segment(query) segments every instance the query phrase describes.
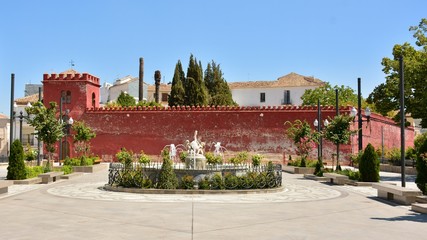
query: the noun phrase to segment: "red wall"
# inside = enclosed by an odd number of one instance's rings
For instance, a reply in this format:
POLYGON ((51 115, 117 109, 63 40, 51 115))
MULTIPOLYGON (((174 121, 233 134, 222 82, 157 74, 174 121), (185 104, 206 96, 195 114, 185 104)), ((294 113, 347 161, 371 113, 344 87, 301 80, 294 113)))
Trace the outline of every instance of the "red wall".
MULTIPOLYGON (((219 142, 230 151, 256 151, 283 154, 295 154, 294 146, 290 140, 285 137, 285 122, 300 119, 312 124, 317 116, 317 108, 309 107, 279 107, 275 108, 225 107, 213 108, 209 107, 197 108, 185 108, 153 109, 149 108, 117 109, 105 109, 87 110, 80 118, 96 131, 97 137, 92 140, 92 153, 111 159, 122 147, 137 152, 143 151, 149 154, 158 155, 165 145, 173 144, 177 145, 193 139, 194 131, 198 130, 198 137, 208 145, 214 142, 219 142)), ((384 126, 388 147, 396 144, 395 139, 400 145, 400 130, 394 123, 380 116, 374 115, 371 122, 371 132, 364 130, 364 146, 371 141, 376 147, 381 146, 381 137, 379 129, 384 126)), ((324 142, 324 150, 323 154, 325 159, 330 159, 332 153, 336 153, 336 147, 332 143, 324 142)), ((355 153, 357 150, 357 142, 340 146, 343 158, 352 152, 353 144, 355 153)), ((322 119, 335 116, 335 110, 331 107, 322 107, 322 119)), ((413 130, 407 129, 407 146, 413 145, 413 130)), ((347 114, 351 108, 343 108, 339 111, 343 114, 347 114)), ((313 148, 312 157, 316 158, 317 150, 313 148)), ((353 141, 357 141, 357 137, 353 137, 353 141)))

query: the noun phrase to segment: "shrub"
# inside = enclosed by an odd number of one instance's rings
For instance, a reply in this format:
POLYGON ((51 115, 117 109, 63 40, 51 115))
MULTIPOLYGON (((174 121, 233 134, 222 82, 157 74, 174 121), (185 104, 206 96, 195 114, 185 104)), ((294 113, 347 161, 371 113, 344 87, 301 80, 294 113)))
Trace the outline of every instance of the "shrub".
POLYGON ((208 177, 205 177, 201 179, 198 183, 198 189, 207 190, 211 189, 210 188, 210 182, 208 177))
POLYGON ((73 166, 80 166, 81 162, 81 160, 77 158, 72 158, 66 157, 64 161, 64 165, 73 166))
POLYGON ((27 161, 31 161, 36 159, 37 157, 37 151, 32 149, 30 145, 28 144, 26 148, 27 148, 27 149, 24 154, 24 159, 27 161))
POLYGON ((401 153, 400 149, 396 148, 392 148, 391 150, 387 152, 386 156, 388 159, 390 164, 394 165, 395 166, 401 166, 401 153))
POLYGON ((122 149, 116 154, 116 157, 120 163, 121 163, 126 167, 124 168, 128 168, 132 166, 132 158, 133 154, 132 151, 128 151, 124 148, 120 148, 122 149))
POLYGON ((405 157, 406 159, 415 160, 417 158, 417 154, 414 148, 412 147, 408 147, 405 152, 405 157))
POLYGON ((257 155, 253 155, 252 158, 252 165, 254 166, 258 166, 260 165, 263 158, 263 156, 259 154, 255 154, 257 155))
POLYGON ((185 162, 185 160, 188 155, 188 153, 186 152, 181 152, 179 155, 179 157, 181 161, 181 162, 185 162))
POLYGON ((350 157, 351 163, 352 161, 353 166, 356 166, 354 165, 358 166, 361 158, 363 154, 363 149, 362 151, 358 151, 360 152, 356 154, 351 154, 350 157))
POLYGON ((40 174, 44 173, 43 167, 41 166, 37 166, 31 167, 27 166, 25 167, 26 179, 31 178, 37 177, 40 174))
POLYGON ((221 156, 220 155, 214 156, 215 155, 211 152, 207 152, 206 154, 205 152, 205 156, 208 164, 222 164, 223 162, 223 160, 221 156))
POLYGON ((66 165, 64 165, 61 167, 61 171, 65 173, 63 174, 65 175, 69 174, 73 172, 73 170, 72 166, 66 165))
POLYGON ((360 180, 364 182, 378 182, 379 180, 379 161, 376 153, 374 147, 370 144, 368 144, 364 151, 364 152, 360 160, 359 166, 360 176, 360 180))
POLYGON ((162 154, 163 158, 163 162, 160 173, 159 178, 158 186, 156 186, 160 189, 176 189, 178 186, 178 180, 175 173, 173 169, 173 163, 170 159, 169 156, 169 152, 165 149, 162 154))
POLYGON ((80 158, 80 166, 88 166, 93 165, 93 163, 94 159, 90 157, 82 156, 80 158))
POLYGON ((188 175, 184 175, 181 179, 181 188, 184 189, 192 189, 194 188, 194 184, 195 184, 193 176, 188 175))
POLYGON ((19 140, 15 140, 12 144, 10 148, 9 164, 7 168, 8 172, 7 173, 7 179, 10 180, 21 180, 26 178, 25 164, 24 161, 24 153, 22 145, 20 141, 19 140))
POLYGON ((419 146, 418 150, 418 154, 416 162, 416 166, 417 174, 415 182, 416 183, 418 188, 425 194, 427 193, 426 185, 427 183, 427 139, 425 139, 423 143, 419 146))
POLYGON ((343 170, 337 173, 348 176, 350 180, 360 181, 360 172, 358 171, 353 171, 348 169, 344 169, 346 170, 343 170))
POLYGON ((140 163, 145 165, 150 163, 151 161, 150 157, 147 155, 141 150, 141 152, 138 160, 139 162, 140 163))
POLYGON ((211 189, 225 189, 224 183, 222 178, 221 174, 217 173, 218 174, 213 175, 211 179, 210 180, 211 189))
POLYGON ((226 189, 235 189, 239 188, 239 178, 233 174, 231 173, 226 173, 224 177, 224 185, 226 189))
POLYGON ((243 152, 239 152, 236 156, 229 159, 229 161, 235 165, 241 164, 246 161, 247 161, 248 157, 248 153, 245 151, 241 151, 243 152))
POLYGON ((316 161, 316 163, 315 168, 314 175, 319 176, 323 176, 323 167, 324 169, 323 162, 320 160, 316 161))

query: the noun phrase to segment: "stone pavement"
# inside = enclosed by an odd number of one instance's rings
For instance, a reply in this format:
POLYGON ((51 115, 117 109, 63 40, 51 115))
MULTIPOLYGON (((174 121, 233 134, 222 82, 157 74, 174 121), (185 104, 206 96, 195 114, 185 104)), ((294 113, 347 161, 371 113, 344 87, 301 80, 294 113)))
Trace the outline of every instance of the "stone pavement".
MULTIPOLYGON (((155 195, 108 192, 100 189, 107 181, 107 169, 93 174, 87 174, 71 180, 62 180, 48 185, 10 186, 10 193, 0 195, 0 239, 172 239, 358 239, 425 239, 427 216, 410 211, 409 206, 400 206, 377 199, 375 190, 369 187, 335 186, 304 179, 300 175, 284 174, 284 188, 283 192, 242 195, 155 195)), ((384 174, 391 180, 401 181, 397 174, 384 174)), ((0 165, 0 177, 4 171, 0 165)))

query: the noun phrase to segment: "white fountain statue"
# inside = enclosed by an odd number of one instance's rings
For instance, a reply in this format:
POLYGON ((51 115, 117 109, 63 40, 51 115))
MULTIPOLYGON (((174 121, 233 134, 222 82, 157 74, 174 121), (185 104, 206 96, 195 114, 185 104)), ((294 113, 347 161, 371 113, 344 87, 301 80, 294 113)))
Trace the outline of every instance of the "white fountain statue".
POLYGON ((205 143, 200 141, 197 137, 198 131, 196 130, 194 134, 194 139, 192 142, 186 141, 187 151, 188 149, 188 155, 185 160, 187 166, 191 168, 202 169, 206 167, 206 159, 204 155, 204 149, 205 143))

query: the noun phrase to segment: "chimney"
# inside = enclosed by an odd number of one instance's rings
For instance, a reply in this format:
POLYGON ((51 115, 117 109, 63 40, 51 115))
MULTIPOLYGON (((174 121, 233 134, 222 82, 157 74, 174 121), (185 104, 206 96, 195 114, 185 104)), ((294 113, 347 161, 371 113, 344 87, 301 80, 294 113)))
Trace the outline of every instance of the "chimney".
POLYGON ((139 60, 140 64, 139 62, 139 101, 142 101, 143 99, 143 85, 144 81, 143 83, 144 67, 144 59, 141 57, 139 60))
POLYGON ((155 99, 156 103, 159 103, 160 101, 159 97, 160 95, 159 90, 161 78, 161 72, 158 70, 156 70, 154 75, 155 83, 155 99))

